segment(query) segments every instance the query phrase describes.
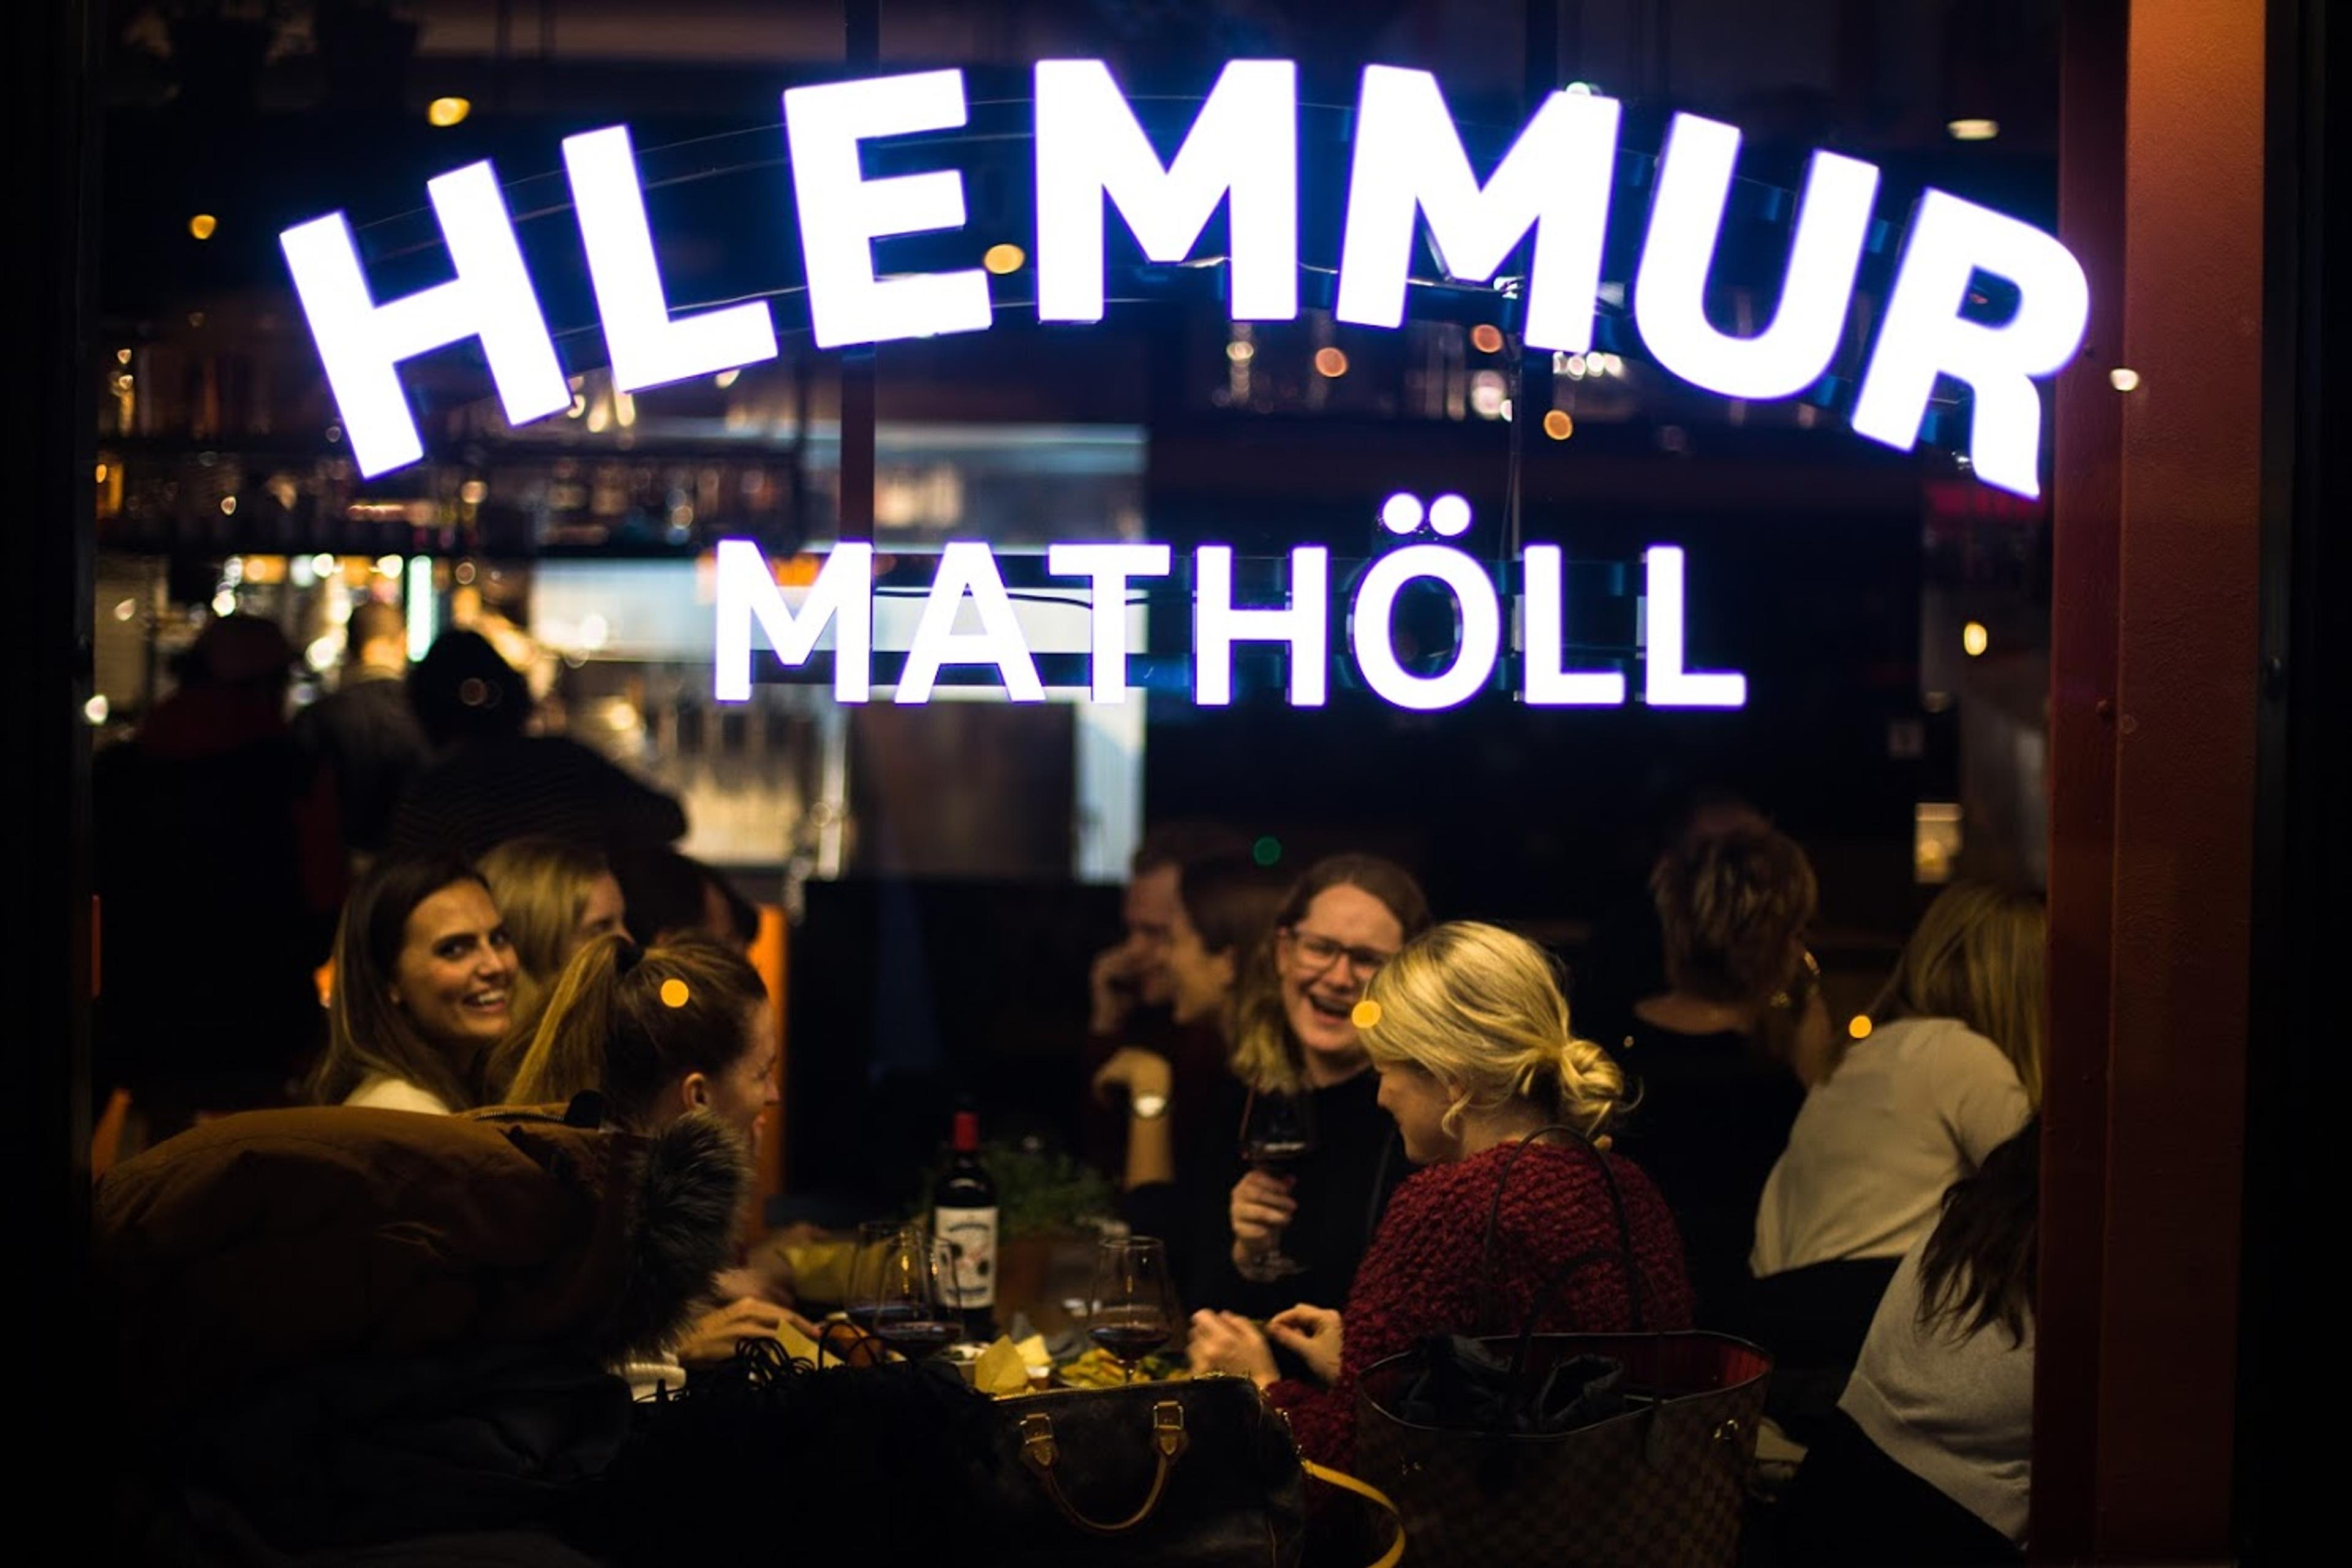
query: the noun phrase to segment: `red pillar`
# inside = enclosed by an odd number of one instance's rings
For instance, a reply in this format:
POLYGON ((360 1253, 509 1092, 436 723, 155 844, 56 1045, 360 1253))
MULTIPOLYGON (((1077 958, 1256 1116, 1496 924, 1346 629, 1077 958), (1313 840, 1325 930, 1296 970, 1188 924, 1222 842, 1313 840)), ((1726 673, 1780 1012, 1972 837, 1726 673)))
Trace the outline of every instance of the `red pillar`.
POLYGON ((2092 278, 2094 321, 2080 362, 2061 378, 2058 398, 2052 713, 2051 1000, 2033 1519, 2034 1554, 2042 1562, 2218 1560, 2229 1554, 2260 642, 2264 4, 2242 0, 2090 0, 2065 7, 2060 226, 2092 278), (2137 373, 2137 389, 2118 392, 2109 378, 2118 367, 2137 373))

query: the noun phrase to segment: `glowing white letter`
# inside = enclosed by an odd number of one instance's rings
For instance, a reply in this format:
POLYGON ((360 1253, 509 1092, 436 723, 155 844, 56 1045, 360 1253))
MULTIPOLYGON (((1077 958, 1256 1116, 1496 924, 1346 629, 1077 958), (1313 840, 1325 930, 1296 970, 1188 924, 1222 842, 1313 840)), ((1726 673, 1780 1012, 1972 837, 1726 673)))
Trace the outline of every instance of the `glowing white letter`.
POLYGON ((715 684, 718 701, 747 701, 751 689, 751 624, 755 616, 780 659, 789 667, 805 663, 828 621, 836 624, 835 691, 837 701, 860 704, 869 698, 872 630, 872 545, 863 542, 837 542, 826 558, 796 616, 787 604, 759 547, 749 540, 725 539, 718 543, 716 568, 717 628, 715 684))
POLYGON ((1563 555, 1558 545, 1536 544, 1524 548, 1525 600, 1523 699, 1531 706, 1622 706, 1626 700, 1626 679, 1621 671, 1565 671, 1562 668, 1566 634, 1563 555))
POLYGON ((1372 690, 1399 707, 1429 711, 1454 707, 1474 696, 1491 676, 1500 646, 1500 606, 1496 589, 1485 568, 1466 553, 1445 545, 1423 544, 1402 547, 1380 557, 1361 579, 1353 608, 1349 636, 1358 664, 1372 690), (1423 677, 1403 669, 1391 643, 1394 598, 1406 583, 1418 578, 1433 578, 1450 587, 1459 605, 1461 630, 1454 664, 1440 675, 1423 677))
POLYGON ((1171 566, 1171 550, 1165 544, 1068 543, 1050 545, 1047 555, 1048 572, 1054 574, 1090 578, 1091 618, 1090 697, 1097 703, 1117 704, 1125 701, 1128 647, 1126 586, 1130 576, 1166 576, 1171 566))
POLYGON ((1643 698, 1647 706, 1738 708, 1746 702, 1746 679, 1743 673, 1687 673, 1683 667, 1685 619, 1683 552, 1678 546, 1653 546, 1645 552, 1646 589, 1645 668, 1643 698))
POLYGON ((768 307, 757 300, 675 320, 668 312, 627 130, 618 126, 567 138, 562 148, 615 386, 629 393, 774 358, 778 350, 768 307))
POLYGON ((2082 342, 2089 308, 2087 281, 2078 262, 2055 238, 2030 226, 1941 192, 1929 189, 1920 203, 1852 421, 1855 432, 1902 450, 1913 447, 1938 372, 1968 383, 1975 396, 1969 452, 1976 473, 1987 482, 2029 498, 2037 496, 2042 401, 2032 378, 2058 371, 2082 342), (1970 322, 1960 316, 1974 273, 1980 268, 2014 283, 2021 297, 2013 318, 1998 327, 1970 322))
POLYGON ((980 269, 881 279, 875 276, 871 241, 880 237, 959 228, 967 221, 961 175, 946 170, 875 180, 862 178, 858 142, 870 138, 961 128, 967 117, 961 72, 951 69, 788 89, 783 100, 814 341, 822 348, 986 329, 992 321, 986 277, 980 269))
POLYGON ((1231 702, 1233 646, 1236 641, 1283 642, 1289 646, 1289 700, 1293 706, 1322 706, 1327 693, 1328 550, 1319 546, 1298 546, 1291 552, 1290 602, 1286 607, 1237 608, 1232 604, 1232 550, 1225 546, 1202 546, 1195 553, 1195 689, 1197 704, 1220 707, 1231 702))
POLYGON ((438 176, 426 186, 457 273, 454 279, 386 303, 375 303, 365 279, 349 225, 339 212, 283 231, 280 242, 362 477, 373 477, 422 458, 423 447, 395 369, 403 361, 469 337, 479 337, 509 424, 520 425, 568 408, 572 397, 535 297, 491 164, 485 161, 438 176))
POLYGON ((993 664, 998 669, 1011 701, 1041 702, 1045 692, 988 544, 966 541, 945 545, 893 698, 899 705, 928 702, 942 664, 993 664), (968 594, 980 617, 982 631, 958 634, 953 628, 961 605, 968 594))
POLYGON ((1770 399, 1792 395, 1815 383, 1828 367, 1842 335, 1878 182, 1875 166, 1825 152, 1814 153, 1794 227, 1786 275, 1772 323, 1752 338, 1724 334, 1708 322, 1702 300, 1717 245, 1741 135, 1735 127, 1682 113, 1670 129, 1636 281, 1635 312, 1642 337, 1663 367, 1695 384, 1728 397, 1770 399))
POLYGON ((1297 310, 1297 238, 1295 67, 1288 61, 1246 60, 1228 63, 1170 166, 1163 168, 1103 61, 1040 61, 1035 68, 1035 148, 1039 317, 1046 321, 1096 321, 1104 314, 1103 243, 1105 198, 1118 207, 1148 258, 1163 264, 1184 261, 1219 204, 1230 196, 1232 317, 1235 320, 1292 320, 1297 310))
POLYGON ((1577 353, 1590 348, 1616 146, 1619 104, 1602 96, 1555 92, 1543 103, 1483 189, 1475 179, 1434 77, 1425 72, 1374 66, 1363 77, 1335 315, 1343 321, 1393 328, 1402 321, 1417 214, 1424 214, 1440 264, 1451 279, 1487 281, 1532 226, 1537 237, 1525 293, 1524 340, 1530 347, 1577 353))

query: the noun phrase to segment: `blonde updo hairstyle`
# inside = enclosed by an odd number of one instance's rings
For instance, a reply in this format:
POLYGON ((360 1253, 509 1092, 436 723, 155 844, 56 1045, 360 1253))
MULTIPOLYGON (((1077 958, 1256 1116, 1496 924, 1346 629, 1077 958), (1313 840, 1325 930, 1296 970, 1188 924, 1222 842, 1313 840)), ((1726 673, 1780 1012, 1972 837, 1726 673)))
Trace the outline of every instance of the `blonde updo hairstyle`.
POLYGON ((1522 937, 1489 924, 1458 921, 1439 925, 1410 942, 1369 982, 1359 1035, 1376 1065, 1416 1067, 1452 1089, 1454 1097, 1441 1123, 1449 1135, 1458 1135, 1465 1115, 1493 1113, 1520 1100, 1531 1103, 1548 1121, 1570 1126, 1599 1142, 1625 1100, 1625 1081, 1619 1068, 1599 1046, 1574 1035, 1557 963, 1542 949, 1522 937))

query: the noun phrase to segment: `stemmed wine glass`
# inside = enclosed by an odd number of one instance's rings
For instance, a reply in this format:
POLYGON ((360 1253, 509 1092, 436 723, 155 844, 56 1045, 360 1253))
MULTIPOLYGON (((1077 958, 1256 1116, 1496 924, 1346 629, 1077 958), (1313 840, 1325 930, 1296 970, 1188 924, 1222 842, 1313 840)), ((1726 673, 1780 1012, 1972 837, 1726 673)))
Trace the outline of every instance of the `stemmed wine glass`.
POLYGON ((1097 1248, 1087 1337, 1122 1364, 1125 1382, 1132 1383, 1136 1364, 1175 1337, 1179 1322, 1178 1299, 1163 1241, 1148 1237, 1104 1240, 1097 1248))
POLYGON ((871 1331, 887 1346, 911 1361, 923 1360, 960 1339, 962 1326, 950 1302, 954 1290, 951 1247, 918 1226, 898 1229, 879 1249, 870 1297, 871 1331))
MULTIPOLYGON (((920 1227, 913 1222, 899 1220, 879 1220, 862 1223, 850 1258, 847 1285, 842 1306, 852 1325, 866 1334, 874 1334, 880 1307, 885 1262, 901 1234, 920 1227)), ((835 1335, 828 1331, 819 1340, 819 1365, 835 1335)), ((850 1352, 835 1345, 835 1352, 847 1363, 850 1352)), ((854 1348, 858 1339, 845 1335, 846 1344, 854 1348)))
MULTIPOLYGON (((1253 1090, 1248 1101, 1242 1128, 1242 1157, 1252 1168, 1278 1175, 1312 1153, 1318 1145, 1312 1092, 1303 1089, 1292 1092, 1253 1090)), ((1264 1250, 1244 1252, 1237 1271, 1252 1282, 1271 1282, 1303 1272, 1305 1267, 1283 1254, 1277 1238, 1264 1250)))
POLYGON ((851 1258, 847 1294, 843 1305, 850 1321, 861 1330, 872 1332, 879 1303, 878 1293, 883 1276, 883 1265, 898 1237, 906 1231, 916 1227, 911 1222, 898 1220, 867 1221, 860 1226, 856 1248, 851 1258))

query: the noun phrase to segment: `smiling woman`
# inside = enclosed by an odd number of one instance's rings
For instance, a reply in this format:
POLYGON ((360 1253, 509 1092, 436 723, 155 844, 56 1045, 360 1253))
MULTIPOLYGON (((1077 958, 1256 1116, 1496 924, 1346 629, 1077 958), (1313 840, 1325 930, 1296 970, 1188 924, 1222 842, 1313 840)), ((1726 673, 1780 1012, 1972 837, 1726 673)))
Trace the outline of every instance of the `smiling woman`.
POLYGON ((444 1113, 478 1105, 480 1066, 509 1027, 517 967, 510 942, 487 884, 471 866, 452 857, 381 861, 353 890, 346 904, 334 951, 336 983, 330 1007, 330 1044, 310 1084, 312 1100, 444 1113))

